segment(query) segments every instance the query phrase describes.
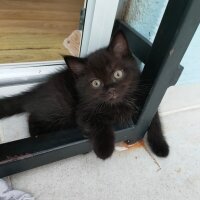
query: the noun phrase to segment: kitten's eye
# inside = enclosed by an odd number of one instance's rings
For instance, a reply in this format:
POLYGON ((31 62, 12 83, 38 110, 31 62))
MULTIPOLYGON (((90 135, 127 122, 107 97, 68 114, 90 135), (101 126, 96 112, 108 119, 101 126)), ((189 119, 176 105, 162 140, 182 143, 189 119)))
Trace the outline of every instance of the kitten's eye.
POLYGON ((121 79, 123 76, 123 71, 122 70, 118 70, 114 72, 114 77, 117 79, 121 79))
POLYGON ((91 83, 94 88, 96 88, 100 87, 101 83, 100 80, 96 79, 91 82, 91 83))

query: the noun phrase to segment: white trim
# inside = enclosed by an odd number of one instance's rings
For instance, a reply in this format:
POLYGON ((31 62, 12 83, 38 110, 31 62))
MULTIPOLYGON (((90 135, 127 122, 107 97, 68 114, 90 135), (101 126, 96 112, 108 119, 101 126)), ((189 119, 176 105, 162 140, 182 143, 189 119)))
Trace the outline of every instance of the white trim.
POLYGON ((84 27, 82 39, 81 49, 80 56, 83 57, 87 55, 88 50, 88 46, 90 38, 91 31, 92 27, 94 11, 95 7, 96 0, 87 0, 86 11, 86 13, 84 27))
POLYGON ((38 82, 43 80, 50 74, 57 72, 57 71, 65 68, 66 66, 64 62, 63 61, 61 62, 40 62, 26 63, 14 64, 2 65, 5 67, 0 67, 0 87, 6 86, 13 85, 25 84, 38 82))
POLYGON ((55 60, 53 61, 46 61, 30 62, 14 63, 6 63, 0 64, 0 70, 5 69, 21 68, 34 67, 46 66, 57 65, 63 65, 65 64, 64 60, 55 60))
POLYGON ((87 1, 89 0, 84 0, 84 4, 83 8, 85 9, 87 5, 87 1))
POLYGON ((83 34, 83 39, 81 48, 81 52, 80 56, 83 57, 96 50, 103 47, 107 46, 109 43, 117 11, 119 0, 88 0, 87 5, 85 24, 83 34))

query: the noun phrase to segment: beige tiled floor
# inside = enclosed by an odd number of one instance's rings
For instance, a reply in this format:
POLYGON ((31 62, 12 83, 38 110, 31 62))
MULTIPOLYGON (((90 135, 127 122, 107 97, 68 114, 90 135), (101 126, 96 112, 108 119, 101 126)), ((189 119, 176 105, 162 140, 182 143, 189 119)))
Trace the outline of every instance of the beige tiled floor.
MULTIPOLYGON (((109 199, 122 200, 169 200, 185 199, 199 200, 200 194, 200 159, 199 155, 200 151, 200 85, 190 85, 186 86, 181 86, 171 87, 168 91, 163 100, 160 107, 165 134, 171 149, 169 157, 165 159, 158 158, 149 152, 148 147, 144 148, 142 147, 121 152, 115 152, 111 159, 104 161, 97 159, 93 152, 86 155, 81 155, 44 166, 15 175, 11 176, 11 180, 14 187, 31 193, 39 200, 105 200, 109 199)), ((5 142, 12 138, 20 138, 19 133, 23 133, 23 137, 28 135, 26 126, 24 120, 24 115, 19 118, 4 120, 2 128, 5 142), (7 130, 10 123, 15 124, 21 124, 16 127, 11 127, 12 131, 7 130)))

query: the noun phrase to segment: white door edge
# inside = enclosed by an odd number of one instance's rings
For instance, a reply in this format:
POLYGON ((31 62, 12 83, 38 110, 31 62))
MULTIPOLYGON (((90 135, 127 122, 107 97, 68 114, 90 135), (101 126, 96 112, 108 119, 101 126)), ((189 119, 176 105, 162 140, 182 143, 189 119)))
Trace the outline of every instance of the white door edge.
POLYGON ((95 50, 99 49, 108 45, 110 40, 114 23, 117 11, 119 0, 88 0, 87 5, 87 10, 86 14, 85 23, 83 34, 81 50, 80 57, 84 57, 90 53, 95 51, 95 50))

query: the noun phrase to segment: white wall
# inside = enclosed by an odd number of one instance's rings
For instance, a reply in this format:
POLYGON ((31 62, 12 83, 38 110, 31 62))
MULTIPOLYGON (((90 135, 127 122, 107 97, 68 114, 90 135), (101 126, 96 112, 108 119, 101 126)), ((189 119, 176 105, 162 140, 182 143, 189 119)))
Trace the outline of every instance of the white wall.
POLYGON ((168 1, 169 0, 139 0, 141 1, 135 0, 130 0, 129 3, 126 14, 125 19, 126 22, 133 27, 138 31, 144 36, 152 42, 153 41, 159 25, 166 6, 168 1))
MULTIPOLYGON (((165 9, 168 2, 168 0, 130 0, 124 16, 124 20, 138 31, 145 37, 151 41, 152 42, 153 41, 165 9)), ((200 25, 194 36, 181 62, 181 63, 185 68, 180 79, 179 78, 178 84, 199 83, 200 83, 200 25)))
POLYGON ((190 83, 200 83, 200 26, 198 26, 198 29, 197 29, 193 38, 181 62, 181 63, 185 68, 181 77, 179 80, 179 84, 190 83))

